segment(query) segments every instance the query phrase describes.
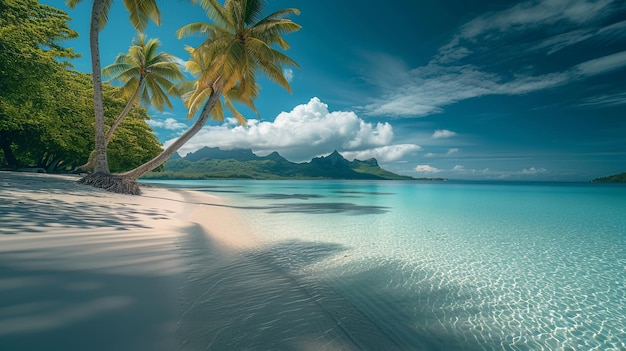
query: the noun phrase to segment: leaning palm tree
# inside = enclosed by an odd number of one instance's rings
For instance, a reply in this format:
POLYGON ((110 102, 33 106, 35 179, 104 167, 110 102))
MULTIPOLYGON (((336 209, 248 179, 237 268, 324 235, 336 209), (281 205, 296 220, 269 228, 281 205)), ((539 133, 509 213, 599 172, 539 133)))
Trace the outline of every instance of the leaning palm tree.
MULTIPOLYGON (((181 81, 184 77, 176 57, 167 53, 157 52, 161 42, 157 39, 147 40, 146 36, 140 33, 133 41, 133 45, 129 49, 128 53, 122 53, 117 56, 114 63, 106 67, 102 71, 104 77, 123 83, 122 94, 128 98, 128 102, 123 110, 108 130, 105 141, 107 145, 111 140, 116 129, 133 107, 138 105, 151 106, 163 111, 166 105, 171 109, 173 108, 168 96, 177 93, 174 82, 181 81)), ((88 169, 94 166, 95 157, 90 156, 89 161, 80 169, 88 169)), ((96 155, 94 150, 91 155, 96 155)))
POLYGON ((206 35, 207 39, 197 48, 188 50, 192 56, 186 68, 197 75, 197 79, 184 97, 190 119, 200 110, 198 118, 190 128, 159 155, 135 169, 118 175, 117 184, 112 184, 107 190, 139 194, 139 189, 136 185, 135 180, 159 166, 198 132, 210 118, 217 120, 224 120, 224 107, 232 111, 242 124, 246 119, 235 109, 234 102, 242 102, 255 110, 254 99, 258 96, 259 88, 256 81, 258 70, 291 93, 290 84, 283 74, 283 66, 291 66, 298 67, 297 63, 277 49, 285 50, 290 47, 281 35, 299 30, 301 26, 284 17, 294 14, 299 14, 299 10, 293 8, 283 9, 262 18, 263 0, 226 0, 223 5, 216 0, 195 0, 202 6, 213 23, 195 23, 182 27, 178 32, 179 37, 200 33, 206 35))
MULTIPOLYGON (((95 133, 95 146, 96 152, 94 173, 98 175, 109 175, 110 172, 107 159, 104 114, 101 79, 101 70, 99 48, 99 33, 106 24, 108 20, 108 14, 114 0, 93 0, 90 24, 90 48, 92 64, 92 72, 94 87, 95 133)), ((139 31, 144 32, 148 19, 152 19, 156 24, 160 25, 161 14, 156 4, 156 0, 124 0, 124 3, 130 15, 130 22, 139 31)), ((97 177, 91 177, 80 180, 84 183, 98 185, 97 177)), ((71 8, 76 7, 83 0, 66 0, 66 4, 71 8)))

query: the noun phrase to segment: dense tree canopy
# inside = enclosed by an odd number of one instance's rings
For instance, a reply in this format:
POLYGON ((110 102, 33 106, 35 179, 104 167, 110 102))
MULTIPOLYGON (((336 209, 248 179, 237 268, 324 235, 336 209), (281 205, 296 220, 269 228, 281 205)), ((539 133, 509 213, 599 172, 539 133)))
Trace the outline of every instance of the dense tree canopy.
MULTIPOLYGON (((63 61, 77 56, 73 51, 62 47, 63 41, 78 36, 67 24, 69 17, 65 12, 40 4, 35 0, 0 0, 0 167, 14 169, 25 167, 36 167, 51 171, 69 171, 86 161, 94 143, 94 125, 93 86, 90 75, 73 71, 68 63, 63 61)), ((140 164, 160 151, 160 145, 145 121, 148 117, 145 109, 135 108, 129 115, 127 123, 123 123, 118 130, 119 135, 112 143, 111 158, 115 171, 124 171, 140 164)), ((126 104, 126 99, 122 98, 120 89, 106 86, 104 100, 107 122, 111 124, 126 104)))
POLYGON ((63 40, 76 37, 77 33, 71 30, 67 24, 68 16, 63 12, 48 6, 38 4, 37 0, 0 0, 0 147, 5 165, 16 167, 20 164, 16 152, 28 156, 48 127, 45 123, 54 107, 48 103, 53 100, 58 75, 66 72, 66 66, 55 58, 70 58, 76 56, 71 49, 64 49, 59 45, 63 40))

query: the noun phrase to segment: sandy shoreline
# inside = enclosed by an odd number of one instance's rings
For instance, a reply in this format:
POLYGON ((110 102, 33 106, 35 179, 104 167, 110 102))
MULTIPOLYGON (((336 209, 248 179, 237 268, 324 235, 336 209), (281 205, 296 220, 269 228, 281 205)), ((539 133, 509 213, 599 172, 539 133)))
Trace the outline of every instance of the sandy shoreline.
POLYGON ((173 350, 179 347, 176 335, 180 314, 181 290, 185 283, 187 266, 181 246, 185 233, 194 230, 211 235, 214 248, 229 249, 250 247, 256 244, 251 233, 239 225, 233 210, 220 206, 220 198, 187 191, 173 191, 156 187, 145 187, 143 197, 120 195, 76 184, 77 177, 66 176, 0 172, 0 297, 0 350, 23 350, 29 349, 96 350, 173 350), (212 204, 210 212, 199 210, 212 204))
POLYGON ((240 214, 221 199, 206 193, 149 186, 144 188, 142 196, 120 195, 76 184, 78 177, 0 172, 0 350, 268 350, 397 350, 376 325, 331 288, 315 280, 290 272, 289 267, 310 264, 341 251, 337 245, 313 242, 264 243, 241 219, 240 214))

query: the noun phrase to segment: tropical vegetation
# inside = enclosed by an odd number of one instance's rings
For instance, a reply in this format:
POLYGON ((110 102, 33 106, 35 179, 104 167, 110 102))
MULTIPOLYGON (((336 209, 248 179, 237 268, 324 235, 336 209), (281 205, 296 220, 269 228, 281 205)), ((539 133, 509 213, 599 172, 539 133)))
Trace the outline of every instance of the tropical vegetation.
POLYGON ((294 163, 287 160, 276 152, 260 157, 256 155, 249 149, 222 150, 218 148, 211 148, 205 147, 195 152, 187 154, 184 158, 174 156, 166 163, 163 171, 147 173, 144 177, 150 179, 360 179, 383 180, 414 180, 414 178, 396 174, 380 168, 375 158, 363 161, 357 160, 349 161, 336 151, 325 157, 318 157, 304 163, 294 163))
MULTIPOLYGON (((109 175, 110 171, 108 162, 106 137, 105 132, 105 123, 102 88, 102 78, 99 48, 99 34, 108 21, 108 14, 114 0, 93 0, 90 22, 90 50, 92 65, 93 94, 94 110, 95 131, 94 135, 95 139, 95 157, 94 172, 97 174, 109 175)), ((124 0, 124 4, 130 15, 130 22, 138 31, 143 32, 147 25, 148 19, 152 19, 155 23, 160 24, 161 14, 155 0, 124 0)), ((67 0, 66 3, 71 9, 76 6, 83 0, 67 0)))
MULTIPOLYGON (((157 52, 161 42, 157 39, 148 39, 141 32, 133 41, 128 53, 122 53, 117 56, 115 62, 103 69, 103 76, 111 80, 115 80, 123 84, 121 92, 122 96, 128 99, 125 107, 108 129, 105 140, 107 147, 117 128, 132 109, 139 104, 149 107, 153 107, 162 112, 167 105, 171 110, 173 107, 168 95, 174 95, 178 93, 174 83, 183 80, 184 77, 176 57, 164 52, 157 52)), ((93 168, 95 161, 95 149, 90 156, 89 162, 80 168, 85 170, 93 168)))
POLYGON ((613 183, 618 182, 626 182, 626 172, 618 174, 604 177, 601 177, 593 179, 593 182, 609 182, 613 183))
MULTIPOLYGON (((78 56, 73 50, 62 47, 63 42, 78 36, 67 24, 69 17, 67 13, 55 8, 40 4, 35 0, 0 0, 0 169, 26 169, 51 172, 69 172, 86 162, 94 143, 94 121, 93 90, 91 75, 73 71, 69 61, 78 56)), ((111 169, 116 172, 128 170, 156 155, 162 147, 145 121, 148 117, 146 109, 133 109, 112 140, 109 152, 112 162, 111 169)), ((106 122, 110 125, 125 105, 126 101, 120 97, 120 89, 104 84, 103 104, 106 122)))
POLYGON ((183 99, 189 111, 188 117, 193 118, 199 111, 199 115, 193 125, 167 148, 153 159, 130 171, 112 176, 98 168, 99 150, 96 155, 96 172, 82 179, 84 183, 115 191, 136 194, 141 193, 135 180, 163 164, 174 153, 197 133, 209 119, 223 120, 225 108, 229 110, 244 124, 246 120, 236 109, 233 103, 237 102, 245 104, 255 110, 254 100, 258 95, 257 70, 289 91, 291 91, 289 83, 283 75, 283 66, 298 66, 295 62, 280 51, 290 47, 282 35, 299 30, 301 26, 284 17, 294 14, 299 14, 299 10, 291 8, 280 10, 263 17, 263 0, 228 0, 223 5, 214 0, 196 0, 214 23, 194 23, 179 29, 179 37, 195 34, 206 35, 206 39, 198 48, 188 48, 191 57, 186 66, 187 70, 196 76, 196 80, 180 86, 180 91, 185 92, 183 99))
MULTIPOLYGON (((99 33, 107 22, 113 0, 93 0, 91 4, 90 45, 92 72, 90 76, 73 71, 68 60, 77 56, 73 51, 62 47, 63 41, 78 36, 67 24, 67 13, 31 0, 0 0, 0 93, 0 160, 5 166, 14 168, 20 165, 45 165, 50 169, 73 170, 86 161, 90 150, 94 150, 93 165, 94 172, 82 178, 81 182, 114 191, 136 194, 140 192, 135 180, 151 171, 162 167, 163 163, 202 128, 209 119, 221 121, 227 109, 243 124, 247 119, 236 109, 236 104, 243 104, 256 111, 254 101, 259 95, 258 77, 261 73, 290 92, 289 82, 282 74, 286 66, 297 67, 297 63, 283 53, 289 46, 282 35, 300 30, 300 26, 287 17, 299 14, 298 9, 288 8, 264 16, 264 2, 260 0, 190 0, 202 7, 211 22, 193 23, 182 27, 178 32, 179 38, 199 34, 206 40, 196 48, 188 48, 190 58, 185 67, 196 79, 176 84, 183 76, 171 56, 157 52, 158 40, 147 40, 142 33, 150 20, 160 25, 161 14, 155 0, 122 0, 130 16, 130 22, 140 33, 127 53, 119 55, 114 63, 101 70, 99 50, 99 33), (196 118, 192 126, 165 150, 161 150, 146 121, 149 117, 143 105, 160 109, 171 105, 168 94, 181 96, 188 109, 188 119, 196 118), (103 72, 105 77, 121 83, 122 87, 117 88, 102 82, 103 72), (88 123, 84 118, 91 113, 93 118, 88 123)), ((66 4, 73 9, 83 0, 67 0, 66 4)))

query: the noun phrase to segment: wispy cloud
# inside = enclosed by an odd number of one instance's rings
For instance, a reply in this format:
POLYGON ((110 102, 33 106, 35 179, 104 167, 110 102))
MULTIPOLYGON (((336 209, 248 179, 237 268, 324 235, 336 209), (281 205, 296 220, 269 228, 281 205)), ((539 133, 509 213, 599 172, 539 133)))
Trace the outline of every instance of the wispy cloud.
POLYGON ((545 0, 541 1, 527 1, 505 10, 484 15, 474 19, 463 26, 460 35, 465 38, 473 38, 486 33, 498 32, 503 33, 514 30, 519 31, 537 28, 549 24, 557 23, 561 21, 572 24, 579 25, 607 16, 611 13, 610 7, 617 6, 618 1, 608 0, 593 1, 585 0, 545 0))
POLYGON ((457 133, 449 130, 444 130, 437 130, 433 133, 432 138, 434 139, 449 138, 457 135, 457 133))
POLYGON ((419 165, 415 167, 415 171, 419 173, 438 173, 443 172, 443 170, 429 165, 419 165))
POLYGON ((448 150, 446 154, 448 156, 450 156, 459 152, 461 150, 458 148, 452 148, 448 149, 448 150))
POLYGON ((292 82, 294 77, 294 73, 292 69, 290 68, 285 68, 287 69, 283 69, 283 75, 286 79, 288 82, 292 82))
MULTIPOLYGON (((366 159, 374 157, 383 162, 397 161, 414 154, 420 150, 420 146, 413 144, 393 144, 394 132, 390 123, 367 123, 351 111, 329 111, 328 106, 317 98, 313 98, 306 104, 298 105, 289 112, 282 112, 272 121, 249 120, 247 126, 237 125, 235 119, 229 119, 227 123, 219 126, 206 126, 179 151, 183 155, 206 146, 228 149, 239 148, 249 148, 259 155, 277 151, 286 158, 295 162, 307 161, 314 157, 327 154, 336 149, 348 158, 366 159)), ((175 139, 165 141, 164 146, 170 145, 175 139)))
MULTIPOLYGON (((626 52, 615 52, 602 57, 596 57, 558 71, 551 71, 544 63, 545 56, 585 41, 616 39, 623 35, 626 30, 624 22, 610 23, 616 12, 626 10, 615 0, 590 1, 586 0, 535 0, 524 2, 502 11, 488 13, 475 18, 459 28, 449 43, 441 47, 437 55, 426 65, 406 70, 391 88, 384 78, 376 77, 388 75, 375 73, 380 70, 373 66, 371 79, 382 91, 382 98, 374 98, 361 107, 365 115, 387 117, 419 117, 444 112, 444 107, 464 100, 490 95, 520 95, 562 86, 571 82, 626 68, 626 52), (536 41, 539 36, 545 37, 540 41, 536 41)), ((390 57, 386 62, 398 61, 390 57)), ((403 68, 396 64, 394 70, 403 68)))
POLYGON ((622 68, 626 66, 626 51, 620 52, 598 58, 579 64, 575 68, 575 72, 583 76, 591 76, 599 74, 606 73, 622 68))
POLYGON ((520 178, 518 179, 529 178, 551 173, 547 169, 540 167, 535 167, 525 168, 521 170, 517 170, 507 171, 488 168, 478 169, 468 169, 461 165, 455 165, 450 171, 461 176, 471 177, 476 176, 483 178, 499 179, 520 178))
POLYGON ((613 106, 622 105, 626 104, 626 92, 620 92, 620 93, 598 96, 591 98, 586 99, 577 106, 581 107, 598 107, 613 106))
POLYGON ((164 120, 159 120, 155 119, 147 120, 148 125, 149 125, 153 128, 160 128, 170 130, 179 130, 187 128, 187 125, 183 123, 178 122, 176 119, 172 118, 167 118, 164 120))
POLYGON ((442 157, 448 157, 456 154, 460 152, 460 149, 458 148, 450 148, 444 153, 437 153, 429 152, 423 155, 427 158, 442 157))

